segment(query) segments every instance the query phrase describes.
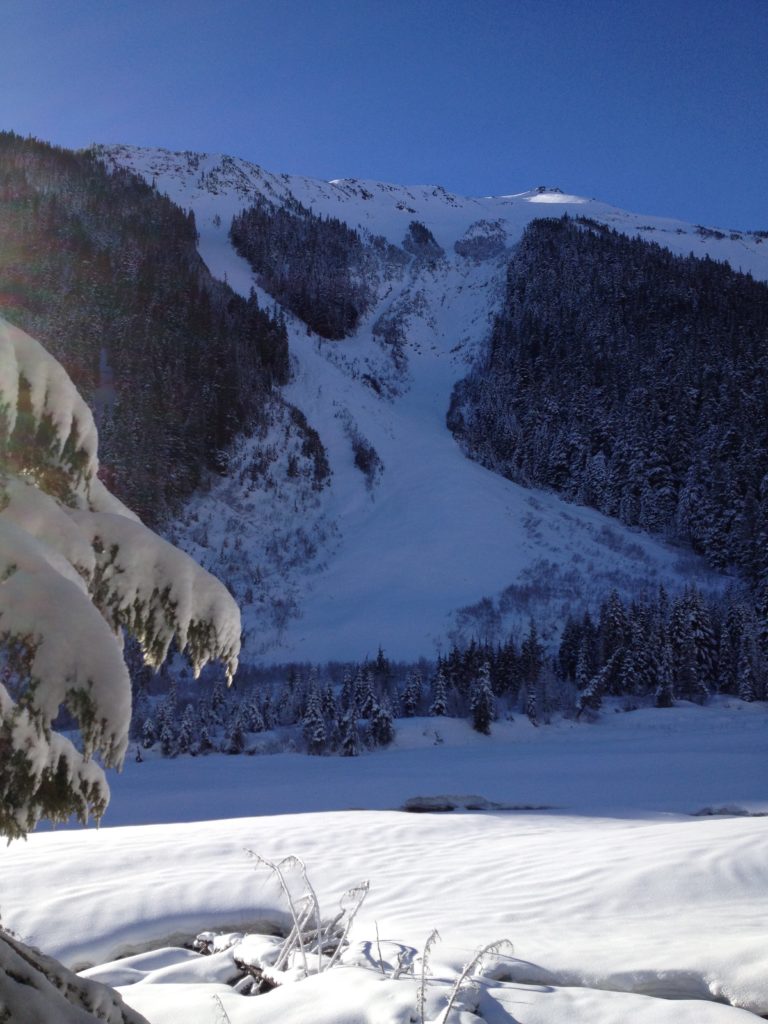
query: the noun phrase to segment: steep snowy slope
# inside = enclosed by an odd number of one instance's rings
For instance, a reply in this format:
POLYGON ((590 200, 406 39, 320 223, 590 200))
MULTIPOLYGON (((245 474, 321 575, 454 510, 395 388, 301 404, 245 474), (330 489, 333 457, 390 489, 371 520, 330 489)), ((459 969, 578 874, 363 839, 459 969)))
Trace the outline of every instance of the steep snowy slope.
MULTIPOLYGON (((275 410, 275 424, 265 437, 243 439, 233 455, 229 475, 191 502, 173 538, 227 579, 241 603, 246 631, 246 658, 294 659, 357 658, 374 654, 380 643, 391 657, 432 656, 453 631, 490 637, 535 616, 552 629, 564 614, 614 587, 627 594, 664 583, 673 588, 691 581, 718 586, 687 553, 624 528, 597 513, 515 485, 465 459, 444 425, 450 392, 485 339, 499 303, 509 251, 532 218, 568 214, 591 217, 627 233, 640 234, 680 253, 708 254, 762 278, 768 277, 768 241, 759 234, 724 233, 624 212, 597 202, 546 188, 498 198, 461 198, 438 187, 404 187, 353 180, 326 182, 269 173, 249 163, 227 157, 114 147, 100 151, 106 160, 132 168, 197 216, 200 252, 212 272, 246 295, 256 285, 249 265, 233 250, 227 235, 232 217, 260 194, 278 204, 294 198, 313 210, 401 246, 413 220, 425 225, 444 252, 440 257, 405 254, 400 266, 382 263, 375 283, 378 297, 352 337, 340 342, 324 342, 288 313, 294 379, 284 393, 319 433, 333 470, 329 485, 318 491, 300 470, 302 453, 284 411, 275 410), (381 340, 386 329, 403 339, 400 358, 381 340), (355 451, 368 453, 369 474, 355 466, 355 451), (266 460, 270 467, 266 477, 252 471, 266 460)), ((265 305, 273 301, 256 287, 265 305)))

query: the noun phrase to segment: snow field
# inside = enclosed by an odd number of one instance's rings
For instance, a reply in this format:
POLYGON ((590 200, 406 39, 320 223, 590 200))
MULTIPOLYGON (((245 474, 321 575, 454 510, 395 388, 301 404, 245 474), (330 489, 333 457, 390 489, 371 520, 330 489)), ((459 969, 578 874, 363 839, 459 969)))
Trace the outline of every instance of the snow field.
MULTIPOLYGON (((617 1024, 621 1021, 728 1022, 768 1013, 768 960, 764 926, 768 886, 768 817, 691 817, 692 812, 726 801, 756 813, 768 811, 766 708, 724 699, 713 706, 605 715, 597 724, 516 730, 520 723, 498 723, 491 738, 477 736, 462 722, 445 721, 442 745, 424 734, 425 719, 398 723, 400 749, 353 759, 293 757, 203 758, 156 762, 158 775, 142 775, 151 762, 130 766, 116 788, 115 813, 133 788, 133 808, 164 823, 35 834, 0 851, 0 904, 5 925, 77 968, 189 940, 201 930, 269 931, 288 922, 287 908, 272 879, 253 865, 246 848, 275 860, 293 853, 305 861, 325 915, 332 915, 344 890, 367 878, 372 888, 353 926, 345 967, 259 997, 241 997, 224 987, 227 957, 198 958, 183 950, 98 969, 93 976, 122 985, 124 998, 154 1023, 218 1020, 217 994, 232 1021, 409 1021, 415 1005, 412 980, 384 981, 377 967, 376 933, 389 960, 393 942, 420 952, 433 927, 442 935, 433 952, 428 1020, 437 1020, 457 973, 478 947, 504 937, 514 942, 514 960, 499 960, 473 1004, 486 1022, 617 1024), (392 810, 320 810, 331 805, 365 806, 363 779, 374 803, 382 790, 387 798, 460 792, 513 803, 526 793, 560 800, 559 810, 413 814, 392 810), (173 802, 185 789, 200 818, 228 812, 227 791, 235 793, 245 813, 257 791, 264 816, 173 824, 173 802), (300 792, 304 813, 278 814, 283 774, 287 791, 300 792), (351 765, 346 775, 325 773, 331 764, 351 765), (171 801, 162 793, 162 769, 167 767, 171 801), (209 771, 215 783, 207 788, 198 766, 209 771), (623 811, 607 810, 622 792, 623 811), (352 969, 362 959, 369 969, 352 969)), ((448 1024, 477 1019, 453 1010, 448 1024)))

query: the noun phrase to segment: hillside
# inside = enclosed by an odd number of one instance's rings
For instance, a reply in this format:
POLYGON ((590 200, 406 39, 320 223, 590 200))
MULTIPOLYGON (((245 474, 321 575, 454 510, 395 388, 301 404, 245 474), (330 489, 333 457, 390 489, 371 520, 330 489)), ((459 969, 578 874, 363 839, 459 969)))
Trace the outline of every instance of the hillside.
POLYGON ((205 478, 208 471, 221 469, 231 440, 244 428, 252 431, 265 421, 274 383, 284 382, 288 373, 285 331, 275 319, 212 277, 196 250, 195 220, 128 171, 108 170, 90 153, 75 153, 0 131, 0 314, 38 338, 64 365, 94 410, 101 435, 102 473, 110 485, 150 523, 165 521, 205 478))
POLYGON ((476 363, 504 301, 507 264, 528 223, 541 217, 578 216, 656 242, 673 253, 725 260, 760 279, 768 278, 768 249, 762 233, 725 232, 629 213, 554 189, 536 189, 513 196, 473 198, 456 197, 439 187, 406 187, 356 180, 326 182, 275 174, 231 157, 113 147, 98 150, 108 164, 133 169, 183 208, 195 211, 200 253, 213 274, 246 296, 254 288, 262 305, 274 300, 267 287, 298 308, 263 270, 255 272, 235 250, 228 234, 233 218, 253 205, 290 223, 291 232, 313 217, 340 222, 357 235, 367 294, 352 331, 343 340, 327 341, 289 309, 285 309, 293 376, 284 393, 318 433, 332 469, 328 486, 319 491, 292 475, 278 424, 265 439, 238 441, 228 476, 191 501, 171 536, 226 579, 244 606, 247 656, 281 660, 373 656, 379 644, 393 657, 430 656, 448 641, 479 634, 490 598, 498 632, 521 628, 533 614, 548 633, 559 628, 568 612, 596 603, 613 587, 627 598, 664 582, 672 591, 691 581, 713 588, 722 586, 684 546, 670 546, 578 504, 566 504, 552 493, 522 487, 466 459, 444 424, 453 388, 476 363), (263 461, 265 450, 270 461, 266 481, 252 482, 250 467, 263 461))

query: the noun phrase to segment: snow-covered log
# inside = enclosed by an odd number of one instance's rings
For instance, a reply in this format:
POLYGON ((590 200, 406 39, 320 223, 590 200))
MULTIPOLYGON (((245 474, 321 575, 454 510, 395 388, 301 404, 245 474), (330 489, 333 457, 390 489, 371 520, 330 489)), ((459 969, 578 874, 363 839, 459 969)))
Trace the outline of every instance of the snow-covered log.
POLYGON ((222 660, 229 678, 236 670, 240 636, 240 612, 226 589, 192 560, 143 526, 98 480, 97 434, 92 415, 64 370, 33 338, 0 319, 0 833, 13 838, 27 833, 42 817, 61 822, 74 813, 84 822, 91 813, 99 819, 110 796, 102 767, 120 767, 127 747, 131 688, 122 656, 123 629, 138 637, 148 664, 161 664, 173 639, 188 654, 196 673, 210 660, 222 660), (77 746, 53 730, 52 723, 63 706, 77 719, 82 743, 77 746))

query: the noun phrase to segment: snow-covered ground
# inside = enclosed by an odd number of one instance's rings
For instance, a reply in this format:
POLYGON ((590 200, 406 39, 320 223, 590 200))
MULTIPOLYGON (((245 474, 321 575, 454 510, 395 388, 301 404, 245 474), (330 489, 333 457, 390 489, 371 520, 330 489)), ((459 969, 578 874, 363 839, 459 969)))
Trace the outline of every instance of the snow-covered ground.
POLYGON ((236 481, 250 450, 264 449, 264 439, 243 440, 229 476, 192 501, 172 538, 230 584, 242 607, 245 633, 244 659, 301 660, 362 659, 382 646, 391 658, 433 657, 464 620, 468 637, 484 627, 460 612, 489 597, 501 608, 504 634, 524 627, 534 614, 543 633, 559 628, 568 613, 597 603, 613 588, 630 597, 663 584, 673 591, 687 583, 716 586, 699 563, 684 552, 630 530, 595 512, 516 485, 466 459, 445 426, 452 385, 463 377, 487 336, 501 297, 508 258, 526 225, 537 216, 583 215, 662 243, 677 253, 705 253, 768 278, 768 243, 755 234, 700 233, 690 225, 627 213, 599 202, 548 190, 485 198, 456 197, 437 186, 410 187, 355 181, 324 182, 268 172, 252 164, 227 157, 111 147, 108 158, 138 171, 196 216, 200 252, 213 274, 247 295, 254 283, 249 266, 232 248, 227 237, 232 216, 260 194, 278 203, 292 196, 318 213, 335 217, 401 245, 412 220, 422 221, 445 251, 441 258, 381 269, 377 300, 354 336, 341 342, 323 342, 287 314, 295 377, 284 393, 318 431, 328 452, 333 478, 320 495, 276 472, 269 487, 244 487, 236 481), (374 447, 384 467, 371 487, 353 463, 352 429, 374 447), (373 329, 381 318, 398 324, 404 336, 405 368, 397 368, 373 329), (460 254, 453 245, 480 239, 490 243, 479 259, 460 254), (368 385, 372 377, 381 384, 381 394, 368 385))
MULTIPOLYGON (((441 936, 432 953, 426 1020, 438 1020, 458 971, 477 947, 504 937, 514 942, 514 955, 499 957, 465 1000, 488 1024, 618 1024, 627 1020, 682 1024, 745 1021, 768 1013, 768 947, 765 941, 768 869, 768 813, 768 708, 719 697, 712 707, 606 713, 594 724, 565 722, 536 730, 526 721, 496 724, 491 738, 476 735, 463 722, 444 720, 436 743, 434 719, 400 721, 395 748, 355 759, 292 756, 214 757, 130 764, 116 784, 106 828, 35 834, 0 851, 0 901, 4 924, 77 968, 169 946, 170 950, 89 972, 122 988, 124 998, 155 1024, 213 1024, 227 1016, 233 1022, 417 1022, 417 979, 382 977, 379 957, 394 965, 397 949, 420 953, 433 927, 441 936), (246 848, 273 859, 293 854, 304 858, 324 912, 332 914, 346 888, 368 878, 372 889, 354 924, 344 962, 323 975, 259 996, 240 996, 224 984, 234 972, 231 951, 204 958, 177 947, 202 930, 257 931, 287 920, 287 906, 267 874, 248 857, 246 848), (503 806, 494 809, 415 814, 397 810, 409 797, 451 795, 460 806, 469 794, 503 806)), ((478 1020, 454 1007, 447 1024, 478 1020)))

